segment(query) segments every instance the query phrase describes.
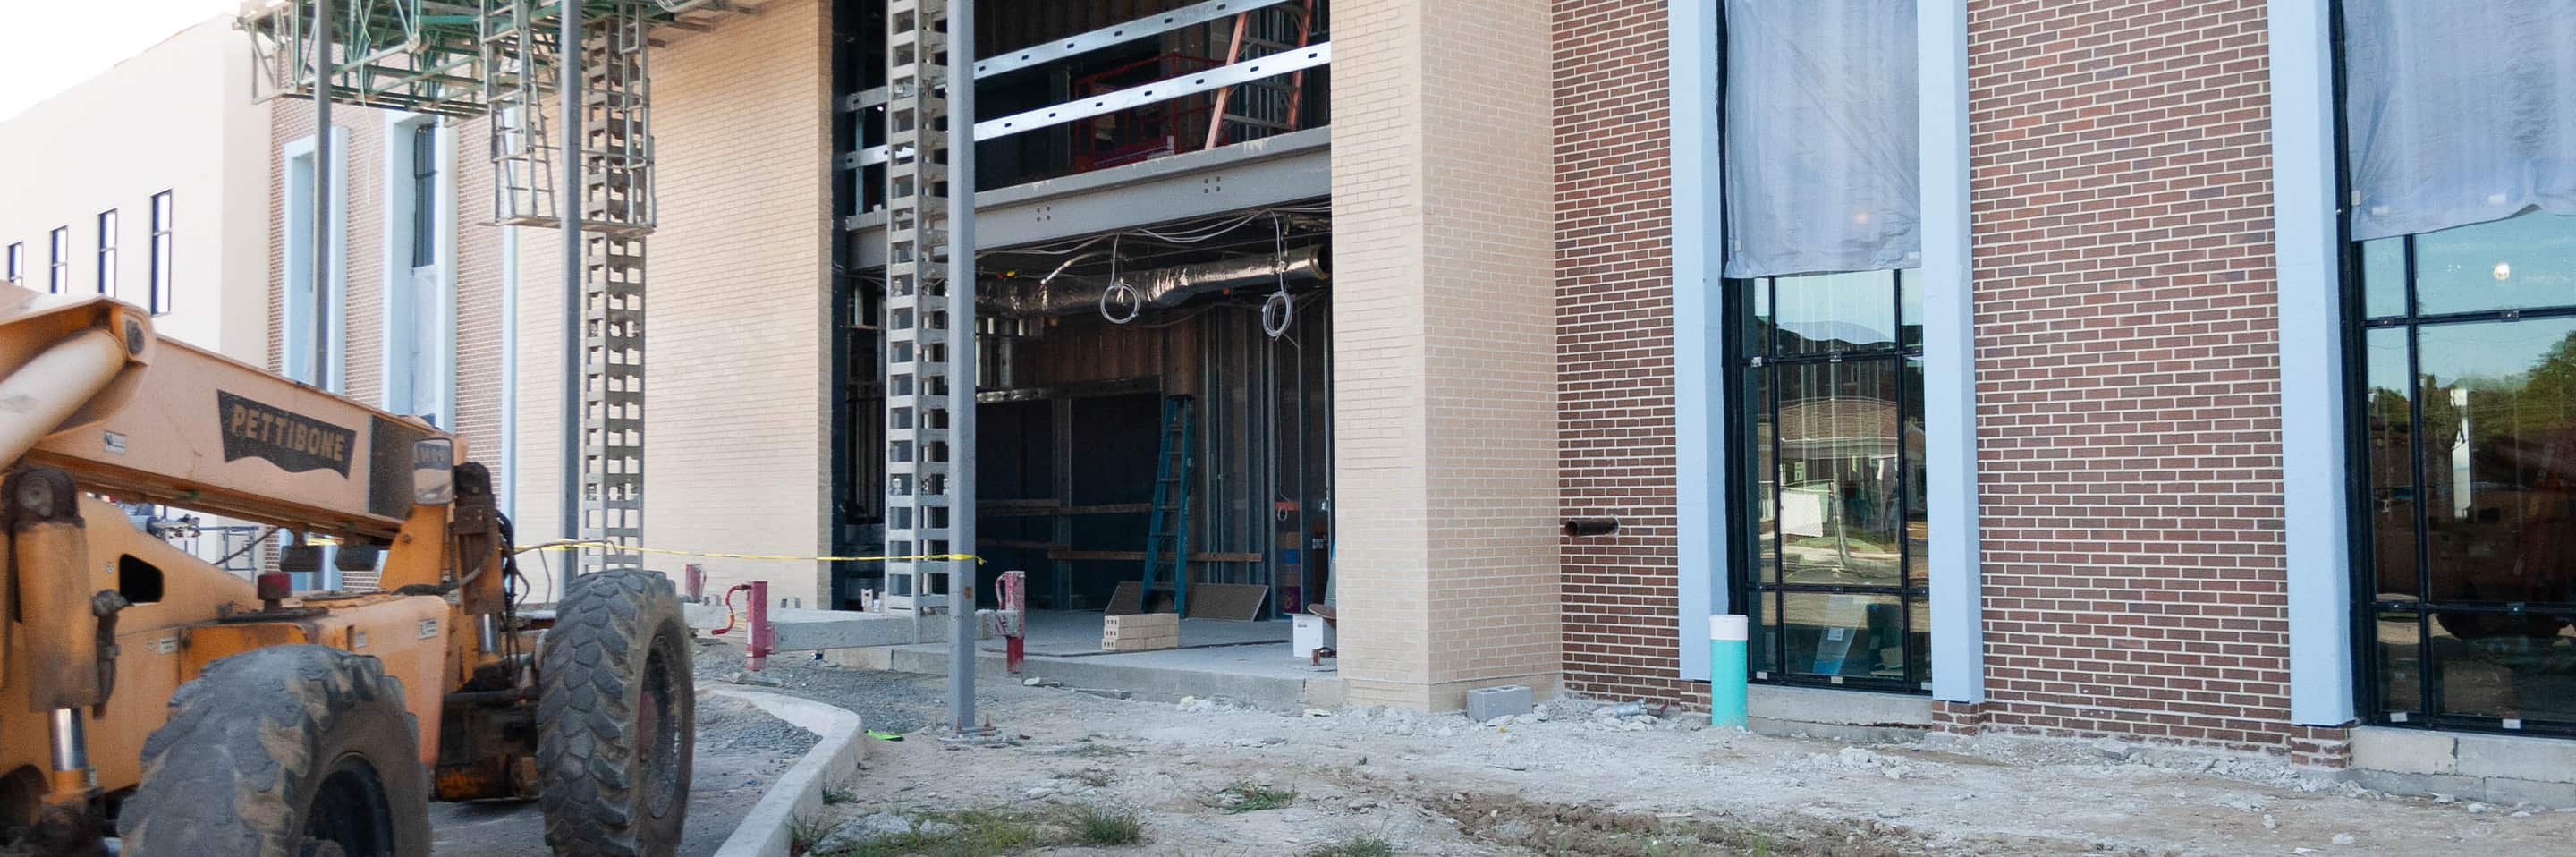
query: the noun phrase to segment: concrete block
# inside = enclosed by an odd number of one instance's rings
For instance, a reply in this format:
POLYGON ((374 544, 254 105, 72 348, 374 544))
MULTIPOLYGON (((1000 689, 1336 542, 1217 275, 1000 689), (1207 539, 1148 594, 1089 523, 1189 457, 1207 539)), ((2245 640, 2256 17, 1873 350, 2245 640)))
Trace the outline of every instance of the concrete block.
POLYGON ((1466 708, 1469 719, 1481 722, 1500 717, 1528 714, 1534 710, 1534 695, 1528 685, 1504 685, 1467 690, 1465 700, 1466 708))
POLYGON ((1175 648, 1179 646, 1179 616, 1174 613, 1105 616, 1103 622, 1102 647, 1103 651, 1140 651, 1175 648))
POLYGON ((1102 650, 1123 652, 1174 649, 1179 648, 1179 638, 1175 635, 1159 635, 1139 636, 1131 634, 1124 634, 1113 640, 1104 640, 1102 650))
POLYGON ((1169 613, 1155 613, 1103 616, 1103 629, 1105 634, 1118 634, 1136 631, 1178 630, 1179 625, 1179 615, 1169 613))
POLYGON ((2352 756, 2350 764, 2353 768, 2408 774, 2460 774, 2456 737, 2450 733, 2387 727, 2359 727, 2352 730, 2352 756))
POLYGON ((2563 784, 2576 783, 2576 742, 2522 736, 2460 733, 2454 736, 2457 772, 2464 775, 2563 784))

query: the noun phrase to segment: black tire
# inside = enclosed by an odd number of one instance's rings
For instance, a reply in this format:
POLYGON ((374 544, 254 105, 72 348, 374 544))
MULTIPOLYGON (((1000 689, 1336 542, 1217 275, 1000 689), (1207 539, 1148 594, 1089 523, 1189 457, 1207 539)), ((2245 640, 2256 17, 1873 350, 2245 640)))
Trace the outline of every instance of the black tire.
POLYGON ((623 568, 576 577, 558 607, 556 623, 545 633, 539 653, 538 770, 547 844, 564 857, 667 857, 676 851, 684 825, 694 744, 694 691, 690 666, 691 634, 670 581, 659 573, 623 568))
POLYGON ((427 775, 419 757, 417 721, 404 707, 404 688, 376 659, 316 645, 286 645, 255 650, 216 661, 172 696, 168 721, 148 738, 143 748, 141 784, 121 808, 117 822, 122 854, 140 857, 305 857, 316 854, 342 854, 348 857, 410 857, 428 854, 427 775))

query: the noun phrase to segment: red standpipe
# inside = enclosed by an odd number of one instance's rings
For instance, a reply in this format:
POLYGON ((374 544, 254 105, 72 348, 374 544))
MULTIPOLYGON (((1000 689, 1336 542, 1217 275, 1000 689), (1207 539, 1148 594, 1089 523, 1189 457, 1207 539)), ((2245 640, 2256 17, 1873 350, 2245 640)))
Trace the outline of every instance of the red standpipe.
POLYGON ((766 657, 774 651, 775 639, 774 630, 769 621, 767 581, 755 581, 749 584, 751 595, 749 609, 750 637, 747 645, 748 669, 756 673, 764 668, 766 657))
POLYGON ((1025 654, 1025 572, 1019 570, 1005 571, 998 582, 1002 604, 1006 637, 1006 667, 1008 674, 1020 674, 1025 654))

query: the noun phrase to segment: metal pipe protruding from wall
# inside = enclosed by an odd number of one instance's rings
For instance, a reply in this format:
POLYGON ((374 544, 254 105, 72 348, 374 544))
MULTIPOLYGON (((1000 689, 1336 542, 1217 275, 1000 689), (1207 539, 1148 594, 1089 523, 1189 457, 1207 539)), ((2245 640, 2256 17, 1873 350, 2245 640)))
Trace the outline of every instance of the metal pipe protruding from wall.
MULTIPOLYGON (((1329 281, 1328 245, 1318 244, 1288 250, 1284 255, 1249 256, 1120 274, 1118 278, 1136 291, 1141 308, 1166 309, 1211 292, 1231 289, 1272 287, 1283 281, 1293 284, 1329 281)), ((979 304, 997 314, 1022 316, 1075 314, 1099 311, 1103 296, 1114 283, 1109 277, 1065 275, 1045 280, 988 287, 979 304)))

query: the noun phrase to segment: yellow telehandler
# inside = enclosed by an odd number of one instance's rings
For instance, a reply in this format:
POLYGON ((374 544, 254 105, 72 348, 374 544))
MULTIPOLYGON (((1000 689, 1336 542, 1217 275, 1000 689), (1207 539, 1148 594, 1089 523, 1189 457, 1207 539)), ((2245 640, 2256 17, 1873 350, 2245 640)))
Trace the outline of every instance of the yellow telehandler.
POLYGON ((636 568, 579 576, 547 616, 519 609, 510 523, 497 512, 493 478, 454 435, 154 334, 147 312, 106 298, 47 295, 0 284, 0 676, 0 854, 119 854, 143 857, 410 857, 430 852, 427 801, 537 799, 557 855, 669 855, 685 819, 694 735, 690 634, 668 579, 636 568), (165 504, 276 527, 277 572, 239 576, 135 527, 116 502, 165 504), (292 592, 289 571, 319 571, 325 541, 338 568, 379 570, 380 589, 292 592))

